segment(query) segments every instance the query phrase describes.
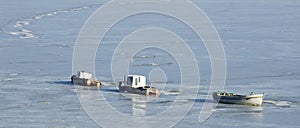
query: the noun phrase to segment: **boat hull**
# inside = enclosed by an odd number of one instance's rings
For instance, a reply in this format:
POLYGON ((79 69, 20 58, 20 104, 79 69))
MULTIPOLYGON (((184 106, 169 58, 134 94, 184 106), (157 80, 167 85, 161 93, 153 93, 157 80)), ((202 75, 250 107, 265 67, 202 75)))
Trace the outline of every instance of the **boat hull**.
POLYGON ((71 81, 73 84, 85 86, 95 86, 100 87, 101 86, 101 82, 97 80, 91 79, 86 79, 80 78, 74 75, 71 77, 71 81))
POLYGON ((233 96, 219 95, 218 93, 214 92, 213 94, 213 98, 217 101, 221 103, 234 104, 244 104, 257 106, 261 106, 263 102, 263 94, 259 94, 245 95, 231 95, 233 96))
POLYGON ((130 93, 134 94, 147 95, 160 95, 160 91, 156 88, 152 87, 140 88, 135 88, 128 86, 119 86, 119 91, 122 93, 130 93))

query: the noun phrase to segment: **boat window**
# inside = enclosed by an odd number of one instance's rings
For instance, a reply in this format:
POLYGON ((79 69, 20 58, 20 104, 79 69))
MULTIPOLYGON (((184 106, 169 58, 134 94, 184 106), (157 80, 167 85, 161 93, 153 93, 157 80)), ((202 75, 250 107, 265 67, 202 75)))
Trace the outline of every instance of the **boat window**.
POLYGON ((135 80, 135 85, 137 86, 138 85, 137 81, 138 81, 137 77, 135 80))
POLYGON ((139 84, 140 82, 140 76, 139 78, 139 84))
POLYGON ((132 85, 133 77, 128 77, 127 80, 127 85, 132 85))

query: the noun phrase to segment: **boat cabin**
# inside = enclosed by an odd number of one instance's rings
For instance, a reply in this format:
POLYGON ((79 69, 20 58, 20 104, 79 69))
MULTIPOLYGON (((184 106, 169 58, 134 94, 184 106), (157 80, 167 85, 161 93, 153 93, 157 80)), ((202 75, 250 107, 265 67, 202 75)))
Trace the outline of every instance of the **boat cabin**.
POLYGON ((92 79, 92 74, 89 73, 84 71, 79 71, 81 72, 77 72, 77 77, 78 77, 82 79, 92 79))
POLYGON ((131 86, 132 88, 136 88, 145 87, 146 85, 146 78, 145 76, 137 75, 128 75, 124 77, 124 84, 125 82, 127 86, 131 86))

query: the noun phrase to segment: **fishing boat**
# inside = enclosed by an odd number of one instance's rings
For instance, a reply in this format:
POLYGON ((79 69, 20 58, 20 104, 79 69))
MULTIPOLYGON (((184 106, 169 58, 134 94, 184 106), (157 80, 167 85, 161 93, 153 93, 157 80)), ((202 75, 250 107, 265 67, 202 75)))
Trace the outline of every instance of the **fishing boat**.
POLYGON ((98 80, 96 80, 92 78, 92 74, 84 71, 81 71, 76 74, 78 75, 72 75, 71 79, 71 83, 78 85, 87 86, 95 86, 99 87, 101 86, 101 82, 98 80))
POLYGON ((213 95, 212 93, 214 100, 215 100, 221 103, 234 104, 244 104, 257 106, 261 106, 263 102, 263 100, 264 94, 255 94, 252 92, 248 95, 242 95, 230 93, 219 91, 217 92, 213 92, 213 95))
POLYGON ((146 78, 145 76, 137 75, 126 75, 128 76, 124 76, 124 80, 123 82, 119 82, 119 92, 124 93, 130 93, 144 95, 153 95, 157 96, 160 95, 160 90, 154 87, 148 86, 146 84, 146 78))

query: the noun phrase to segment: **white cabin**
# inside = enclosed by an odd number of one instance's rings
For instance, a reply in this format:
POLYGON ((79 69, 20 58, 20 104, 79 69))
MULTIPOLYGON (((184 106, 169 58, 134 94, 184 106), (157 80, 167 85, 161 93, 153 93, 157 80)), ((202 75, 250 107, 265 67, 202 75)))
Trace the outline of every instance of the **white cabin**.
POLYGON ((81 71, 77 73, 77 77, 81 78, 82 79, 92 79, 92 74, 89 73, 84 71, 81 71))
POLYGON ((125 82, 127 86, 131 86, 133 88, 145 87, 146 85, 146 78, 145 76, 137 75, 128 75, 124 77, 124 84, 125 82))

